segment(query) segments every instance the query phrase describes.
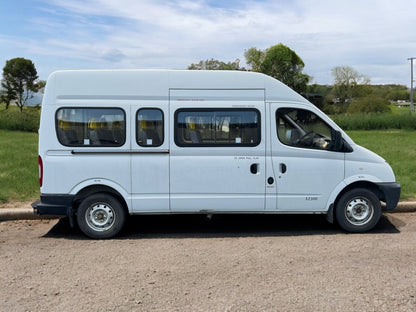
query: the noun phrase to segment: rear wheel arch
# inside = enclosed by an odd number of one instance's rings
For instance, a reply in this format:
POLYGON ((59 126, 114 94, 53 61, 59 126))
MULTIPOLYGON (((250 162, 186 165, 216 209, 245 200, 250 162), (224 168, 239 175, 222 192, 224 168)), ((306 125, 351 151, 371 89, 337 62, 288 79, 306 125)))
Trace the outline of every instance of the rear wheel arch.
POLYGON ((110 195, 114 197, 120 202, 124 209, 127 215, 128 213, 128 207, 127 203, 122 195, 116 190, 115 189, 105 185, 93 185, 86 187, 79 191, 76 195, 73 201, 73 209, 76 214, 76 212, 81 202, 86 198, 94 194, 101 193, 105 193, 110 195))

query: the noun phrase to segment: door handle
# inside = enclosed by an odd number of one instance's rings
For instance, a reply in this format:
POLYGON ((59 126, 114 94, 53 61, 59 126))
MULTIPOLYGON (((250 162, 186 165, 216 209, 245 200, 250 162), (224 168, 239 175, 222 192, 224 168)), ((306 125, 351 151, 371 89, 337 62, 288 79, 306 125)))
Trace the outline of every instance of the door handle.
POLYGON ((280 171, 283 175, 287 170, 287 166, 285 164, 281 163, 280 166, 280 171))
POLYGON ((253 164, 251 164, 250 168, 250 172, 253 174, 257 174, 259 171, 259 164, 255 163, 253 164))

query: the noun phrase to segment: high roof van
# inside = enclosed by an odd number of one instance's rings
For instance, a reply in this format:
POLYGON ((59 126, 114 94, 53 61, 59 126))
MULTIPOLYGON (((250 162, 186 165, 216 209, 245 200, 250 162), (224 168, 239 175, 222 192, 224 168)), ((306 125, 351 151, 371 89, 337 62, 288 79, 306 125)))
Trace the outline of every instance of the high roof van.
POLYGON ((327 116, 304 98, 277 80, 259 73, 234 71, 130 70, 78 70, 53 72, 48 79, 42 105, 39 135, 39 164, 41 200, 32 204, 35 213, 68 215, 72 225, 77 224, 86 235, 93 238, 107 238, 116 235, 122 228, 128 215, 197 213, 210 215, 220 213, 288 213, 325 214, 330 222, 336 221, 345 231, 362 232, 370 230, 378 223, 383 209, 388 210, 395 208, 400 196, 400 187, 390 166, 381 157, 358 145, 327 116))

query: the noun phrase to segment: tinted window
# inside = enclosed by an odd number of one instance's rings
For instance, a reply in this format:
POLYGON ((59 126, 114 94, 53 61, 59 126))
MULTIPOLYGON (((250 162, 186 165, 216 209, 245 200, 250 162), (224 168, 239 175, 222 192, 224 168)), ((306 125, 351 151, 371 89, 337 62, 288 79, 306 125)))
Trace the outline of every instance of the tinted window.
POLYGON ((296 147, 317 149, 328 150, 332 150, 334 145, 332 141, 331 132, 331 128, 317 115, 307 110, 291 108, 282 108, 277 110, 276 117, 277 135, 281 142, 287 145, 296 147))
POLYGON ((57 136, 60 143, 66 146, 92 146, 97 147, 120 146, 124 144, 126 132, 125 129, 125 114, 122 109, 112 108, 60 108, 56 114, 56 126, 57 136))
POLYGON ((175 141, 178 146, 255 146, 259 144, 261 139, 260 132, 260 114, 258 110, 254 109, 237 109, 233 110, 227 109, 181 109, 175 112, 175 141))
POLYGON ((140 146, 149 147, 153 147, 162 145, 164 140, 163 112, 158 109, 144 108, 146 109, 140 109, 137 113, 137 123, 136 130, 137 128, 136 137, 137 142, 140 146))

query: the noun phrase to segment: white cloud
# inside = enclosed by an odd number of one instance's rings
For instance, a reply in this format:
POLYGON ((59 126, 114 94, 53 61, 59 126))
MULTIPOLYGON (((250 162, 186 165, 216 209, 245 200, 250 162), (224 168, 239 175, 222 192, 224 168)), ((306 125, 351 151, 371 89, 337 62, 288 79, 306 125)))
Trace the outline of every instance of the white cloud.
MULTIPOLYGON (((149 67, 186 68, 190 63, 213 57, 225 61, 231 61, 237 58, 244 60, 243 51, 253 46, 264 49, 280 42, 284 43, 297 52, 306 64, 305 72, 315 77, 317 83, 332 83, 331 68, 340 65, 354 66, 357 70, 379 82, 407 83, 408 78, 406 57, 416 55, 416 37, 413 32, 413 13, 407 1, 370 0, 366 1, 343 0, 335 1, 317 0, 277 1, 273 0, 255 1, 225 1, 213 6, 206 0, 186 1, 138 0, 44 0, 42 16, 32 18, 31 22, 37 33, 37 40, 29 40, 30 46, 26 48, 28 52, 36 53, 40 58, 48 56, 54 59, 65 59, 65 63, 77 67, 149 67)), ((18 39, 20 48, 26 39, 18 39)))
POLYGON ((125 58, 126 57, 124 53, 118 49, 114 48, 105 48, 101 53, 101 57, 106 60, 109 61, 114 62, 118 62, 125 58))

